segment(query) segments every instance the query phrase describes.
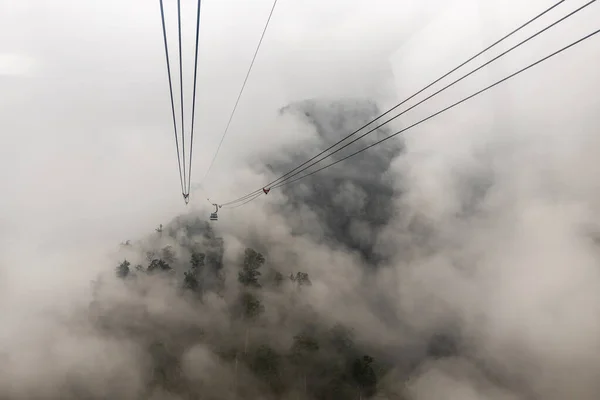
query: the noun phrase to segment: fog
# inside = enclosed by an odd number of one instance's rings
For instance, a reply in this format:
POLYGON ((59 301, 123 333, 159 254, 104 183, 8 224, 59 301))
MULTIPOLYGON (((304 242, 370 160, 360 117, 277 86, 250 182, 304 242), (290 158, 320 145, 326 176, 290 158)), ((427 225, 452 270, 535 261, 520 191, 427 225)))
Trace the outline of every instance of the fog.
MULTIPOLYGON (((200 184, 221 136, 272 3, 268 1, 204 1, 202 11, 200 55, 191 203, 185 207, 179 187, 158 2, 112 0, 102 2, 22 0, 0 0, 0 211, 0 353, 4 359, 0 389, 4 398, 84 398, 180 398, 144 387, 148 356, 134 340, 100 334, 87 322, 94 279, 109 271, 102 302, 145 306, 153 323, 181 333, 210 325, 215 329, 207 343, 238 340, 232 332, 241 332, 224 317, 224 302, 234 298, 235 261, 245 246, 258 249, 286 276, 299 270, 309 273, 313 285, 299 301, 266 290, 264 324, 251 335, 282 348, 291 342, 291 331, 305 319, 342 323, 355 329, 361 343, 382 349, 396 366, 382 380, 380 395, 392 399, 396 392, 409 399, 596 399, 600 393, 598 344, 600 336, 598 246, 600 199, 597 127, 600 47, 593 38, 438 117, 335 167, 235 209, 222 209, 214 230, 225 241, 226 299, 206 298, 201 317, 172 289, 150 279, 142 284, 154 297, 128 291, 112 278, 123 240, 141 240, 144 248, 160 244, 147 238, 160 223, 176 228, 187 220, 207 219, 211 207, 206 198, 223 203, 261 187, 417 90, 553 3, 506 1, 280 0, 234 121, 209 178, 200 184), (435 334, 445 334, 458 350, 443 358, 426 357, 424 347, 435 334)), ((592 31, 600 17, 599 5, 592 6, 394 122, 377 136, 394 132, 592 31)), ((185 352, 182 374, 199 386, 214 381, 206 398, 232 398, 234 371, 202 343, 185 352)), ((461 72, 466 72, 585 2, 566 2, 461 72)), ((189 67, 193 59, 194 2, 184 1, 184 59, 189 67)), ((172 52, 176 55, 175 1, 166 1, 172 52)), ((240 372, 249 399, 265 396, 263 388, 240 372)), ((179 241, 165 238, 182 258, 190 256, 179 241)), ((185 71, 186 101, 191 98, 191 67, 185 71)), ((134 264, 143 253, 127 254, 134 264)))

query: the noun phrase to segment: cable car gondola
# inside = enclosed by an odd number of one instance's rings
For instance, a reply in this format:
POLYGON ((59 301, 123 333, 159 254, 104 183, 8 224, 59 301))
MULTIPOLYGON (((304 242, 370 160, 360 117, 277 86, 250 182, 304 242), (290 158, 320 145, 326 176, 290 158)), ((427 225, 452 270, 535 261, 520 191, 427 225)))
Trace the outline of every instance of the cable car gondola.
POLYGON ((218 210, 221 206, 217 205, 218 204, 211 203, 214 207, 215 205, 215 212, 211 213, 210 216, 210 221, 217 221, 218 219, 218 214, 217 216, 218 210))

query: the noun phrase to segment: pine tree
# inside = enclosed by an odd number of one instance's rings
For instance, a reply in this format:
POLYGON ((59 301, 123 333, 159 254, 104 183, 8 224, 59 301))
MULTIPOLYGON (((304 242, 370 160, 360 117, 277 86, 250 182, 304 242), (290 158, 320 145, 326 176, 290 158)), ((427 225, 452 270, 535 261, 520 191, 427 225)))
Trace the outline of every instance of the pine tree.
POLYGON ((167 272, 172 270, 171 266, 168 263, 161 259, 153 259, 147 269, 148 274, 149 273, 160 272, 167 272))
POLYGON ((169 264, 173 264, 176 260, 175 251, 174 253, 173 247, 169 245, 162 248, 161 253, 161 259, 163 260, 169 264))
POLYGON ((305 286, 309 286, 313 285, 309 277, 308 273, 301 272, 297 272, 296 276, 290 275, 290 279, 298 285, 298 287, 305 286))
POLYGON ((204 267, 205 263, 206 255, 203 253, 193 252, 191 256, 191 260, 190 262, 193 268, 195 268, 199 270, 204 267))
POLYGON ((352 377, 359 389, 359 394, 360 398, 373 396, 376 393, 377 377, 372 366, 373 358, 365 354, 362 358, 356 358, 352 366, 352 377))
POLYGON ((251 357, 250 364, 253 374, 268 384, 275 393, 280 393, 283 388, 282 378, 280 373, 281 365, 281 357, 274 349, 267 345, 260 345, 251 357))
POLYGON ((273 278, 274 286, 278 288, 282 286, 284 279, 284 277, 282 273, 278 271, 275 271, 274 274, 273 278))
POLYGON ((193 252, 190 260, 191 266, 190 270, 184 273, 184 277, 183 288, 196 292, 200 292, 200 276, 202 272, 204 265, 205 258, 205 254, 201 253, 193 252))
POLYGON ((295 338, 290 353, 290 360, 295 367, 299 370, 302 389, 306 397, 308 390, 308 378, 307 376, 310 371, 316 355, 320 347, 316 338, 308 333, 304 333, 293 337, 295 338))
MULTIPOLYGON (((238 302, 238 306, 241 312, 241 315, 246 325, 244 340, 244 354, 246 354, 248 346, 249 324, 255 319, 264 311, 264 307, 258 298, 252 293, 252 289, 257 289, 261 287, 258 278, 262 273, 258 270, 265 262, 264 256, 250 248, 245 248, 242 270, 238 274, 238 281, 243 285, 244 289, 241 293, 238 302)), ((237 385, 237 375, 238 355, 236 354, 235 362, 236 380, 237 385)))
POLYGON ((259 282, 258 283, 258 278, 261 274, 261 272, 257 270, 265 263, 265 259, 263 255, 253 250, 254 249, 247 248, 245 251, 242 269, 238 274, 238 281, 247 288, 250 287, 260 288, 261 286, 259 282))
POLYGON ((130 273, 130 269, 129 267, 131 264, 126 260, 123 261, 123 262, 119 264, 116 268, 116 273, 117 277, 123 279, 127 277, 130 273))

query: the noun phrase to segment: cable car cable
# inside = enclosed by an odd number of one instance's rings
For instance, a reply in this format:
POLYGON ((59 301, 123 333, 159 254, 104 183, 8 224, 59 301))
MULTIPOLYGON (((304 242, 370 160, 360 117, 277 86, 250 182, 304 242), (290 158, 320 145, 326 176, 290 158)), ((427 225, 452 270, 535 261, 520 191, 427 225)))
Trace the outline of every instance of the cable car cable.
POLYGON ((228 131, 238 106, 240 100, 243 93, 250 74, 257 56, 274 11, 277 4, 278 0, 274 0, 274 2, 264 28, 250 65, 244 80, 236 101, 233 109, 231 113, 227 124, 224 132, 222 136, 219 144, 210 164, 202 180, 202 182, 204 181, 210 172, 219 153, 221 146, 228 131))
MULTIPOLYGON (((489 50, 508 38, 517 32, 533 22, 549 12, 567 0, 561 0, 554 4, 495 42, 468 59, 446 73, 418 91, 374 119, 359 128, 310 159, 271 182, 263 187, 269 187, 275 184, 284 178, 302 167, 347 139, 359 132, 366 127, 388 114, 446 77, 460 68, 489 50)), ((224 205, 232 204, 243 200, 261 191, 262 187, 253 192, 227 203, 223 203, 224 205)))
POLYGON ((167 69, 169 86, 173 123, 177 156, 179 173, 182 193, 186 192, 185 191, 184 182, 182 175, 182 168, 178 140, 177 127, 175 111, 173 92, 171 73, 169 57, 168 45, 166 33, 165 17, 164 14, 163 0, 159 0, 162 24, 163 35, 166 58, 167 69))
POLYGON ((184 115, 184 99, 183 84, 182 61, 182 43, 181 20, 181 0, 177 0, 178 27, 179 56, 180 89, 181 126, 182 146, 183 170, 184 192, 183 190, 182 194, 185 200, 187 200, 185 189, 186 175, 185 164, 185 142, 184 115))
POLYGON ((519 70, 496 82, 482 89, 423 119, 389 136, 374 143, 343 158, 291 181, 281 183, 272 187, 275 188, 291 184, 321 171, 369 149, 406 131, 426 121, 451 109, 460 104, 465 102, 494 87, 545 61, 582 42, 599 33, 600 33, 600 29, 597 30, 558 50, 519 70))
POLYGON ((198 59, 199 39, 200 23, 201 9, 201 0, 198 0, 197 11, 196 35, 195 48, 194 76, 193 81, 193 92, 192 109, 191 130, 190 145, 189 168, 188 177, 187 194, 189 195, 191 188, 192 166, 193 145, 194 133, 195 111, 196 98, 197 78, 198 59))
POLYGON ((302 169, 287 177, 280 182, 284 182, 299 174, 345 148, 373 132, 379 128, 418 106, 428 100, 466 78, 484 67, 488 65, 534 38, 538 36, 542 33, 555 26, 587 7, 597 0, 590 0, 589 2, 549 25, 530 36, 507 50, 501 53, 487 62, 466 74, 417 103, 381 124, 361 135, 329 154, 314 162, 302 169))
POLYGON ((240 207, 254 200, 263 195, 262 191, 261 193, 258 193, 252 197, 251 197, 245 201, 239 204, 231 206, 224 206, 223 204, 223 208, 230 209, 232 209, 240 207))

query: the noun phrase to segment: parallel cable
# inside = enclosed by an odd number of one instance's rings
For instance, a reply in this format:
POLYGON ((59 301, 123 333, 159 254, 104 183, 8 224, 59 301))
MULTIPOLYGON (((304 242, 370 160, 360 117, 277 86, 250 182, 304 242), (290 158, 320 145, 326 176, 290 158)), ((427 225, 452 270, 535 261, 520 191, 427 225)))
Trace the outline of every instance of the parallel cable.
POLYGON ((194 132, 195 110, 196 97, 197 79, 198 58, 199 38, 200 23, 201 7, 201 0, 198 0, 197 13, 196 33, 195 52, 194 72, 193 85, 192 115, 191 124, 190 152, 189 161, 189 168, 188 179, 187 194, 189 195, 191 187, 193 146, 194 132))
POLYGON ((435 96, 461 81, 479 70, 500 58, 551 28, 557 25, 595 2, 597 0, 590 0, 589 2, 580 7, 530 36, 473 70, 459 78, 405 110, 372 129, 354 139, 331 153, 312 163, 306 167, 283 179, 280 183, 288 180, 336 153, 340 151, 366 136, 370 134, 384 125, 399 117, 435 96))
MULTIPOLYGON (((561 0, 548 8, 498 40, 457 66, 407 98, 374 119, 354 131, 348 135, 319 153, 310 159, 271 182, 263 187, 270 187, 317 158, 349 138, 353 136, 374 122, 382 118, 443 79, 468 63, 494 47, 514 34, 560 5, 567 0, 561 0)), ((260 192, 262 187, 244 196, 224 204, 232 204, 243 200, 260 192)), ((307 168, 303 168, 301 172, 307 168)))
POLYGON ((313 175, 325 169, 333 166, 375 146, 396 136, 422 123, 451 109, 460 104, 465 102, 494 87, 535 66, 580 43, 599 33, 600 33, 600 29, 595 31, 560 49, 519 70, 496 82, 482 89, 423 119, 391 135, 355 152, 343 158, 302 176, 291 181, 281 183, 272 187, 273 188, 277 188, 294 183, 309 176, 313 175))
POLYGON ((182 147, 183 169, 183 176, 184 186, 182 194, 186 200, 185 185, 186 180, 185 161, 185 142, 184 115, 184 101, 183 84, 182 61, 182 44, 181 21, 181 0, 177 0, 178 23, 179 43, 179 62, 180 82, 180 86, 181 94, 180 92, 181 112, 181 125, 182 147))
POLYGON ((274 0, 274 2, 264 28, 250 65, 244 80, 233 109, 231 113, 226 127, 216 151, 210 164, 203 178, 203 182, 205 180, 212 168, 219 152, 224 139, 228 131, 238 106, 240 100, 252 69, 266 32, 270 22, 272 16, 278 1, 279 0, 274 0))
POLYGON ((238 204, 231 206, 223 206, 223 208, 232 209, 240 207, 256 199, 262 195, 264 194, 262 193, 258 193, 256 194, 245 201, 239 204, 238 204))
POLYGON ((163 0, 159 0, 162 24, 163 35, 166 58, 167 69, 169 85, 172 114, 175 137, 175 141, 177 154, 179 174, 182 192, 186 191, 185 190, 184 185, 184 181, 182 175, 182 168, 180 155, 178 142, 177 127, 174 102, 172 83, 171 73, 167 40, 165 20, 163 4, 163 0))

